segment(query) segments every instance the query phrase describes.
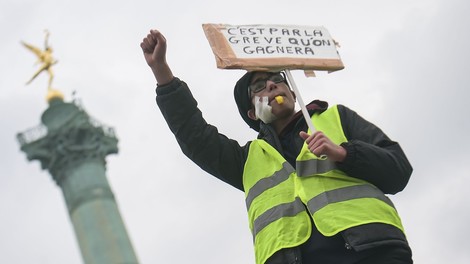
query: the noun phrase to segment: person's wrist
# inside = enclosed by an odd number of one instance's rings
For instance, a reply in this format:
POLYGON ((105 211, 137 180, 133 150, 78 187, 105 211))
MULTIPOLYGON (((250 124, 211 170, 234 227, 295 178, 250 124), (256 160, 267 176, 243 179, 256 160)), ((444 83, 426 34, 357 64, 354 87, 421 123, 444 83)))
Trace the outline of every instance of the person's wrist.
POLYGON ((166 62, 162 63, 157 64, 155 67, 152 67, 152 70, 154 74, 158 85, 163 85, 167 84, 173 80, 174 78, 173 74, 172 74, 171 70, 166 62))
POLYGON ((167 76, 163 78, 158 78, 157 81, 157 86, 161 86, 169 84, 174 78, 174 77, 172 74, 171 76, 167 76))
POLYGON ((338 145, 338 154, 336 162, 343 162, 345 159, 347 155, 347 149, 340 145, 339 147, 338 145))

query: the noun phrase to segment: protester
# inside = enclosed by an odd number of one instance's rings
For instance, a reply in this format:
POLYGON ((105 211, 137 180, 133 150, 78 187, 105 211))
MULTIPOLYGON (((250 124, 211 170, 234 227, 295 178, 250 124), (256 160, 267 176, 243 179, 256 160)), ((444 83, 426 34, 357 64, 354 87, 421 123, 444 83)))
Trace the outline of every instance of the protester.
POLYGON ((312 121, 318 131, 310 135, 305 119, 295 108, 296 96, 290 89, 283 72, 247 72, 235 85, 234 94, 240 114, 246 123, 253 129, 259 132, 258 138, 243 145, 219 133, 216 127, 206 123, 187 85, 173 74, 166 60, 167 43, 163 35, 158 30, 151 30, 141 43, 144 56, 157 81, 156 100, 161 111, 183 152, 204 170, 232 186, 245 192, 246 202, 255 250, 256 264, 301 263, 412 263, 411 250, 408 244, 400 218, 392 202, 384 193, 394 194, 405 189, 413 169, 398 143, 391 140, 377 127, 343 105, 328 106, 326 102, 315 100, 307 106, 312 121))

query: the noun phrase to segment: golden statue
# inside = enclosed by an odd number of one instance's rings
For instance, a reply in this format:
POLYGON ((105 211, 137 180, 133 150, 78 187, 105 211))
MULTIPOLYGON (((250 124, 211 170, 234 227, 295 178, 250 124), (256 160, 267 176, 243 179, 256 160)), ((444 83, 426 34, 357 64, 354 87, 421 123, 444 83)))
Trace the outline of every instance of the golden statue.
POLYGON ((53 58, 52 55, 52 49, 48 44, 49 31, 45 30, 46 35, 45 38, 45 45, 44 50, 41 50, 41 49, 29 44, 22 42, 23 45, 30 50, 38 57, 38 62, 36 63, 41 63, 41 66, 38 70, 26 84, 28 84, 32 82, 41 72, 46 71, 48 72, 49 76, 48 86, 48 90, 52 90, 52 81, 54 77, 54 75, 52 69, 52 65, 56 64, 58 61, 53 58))

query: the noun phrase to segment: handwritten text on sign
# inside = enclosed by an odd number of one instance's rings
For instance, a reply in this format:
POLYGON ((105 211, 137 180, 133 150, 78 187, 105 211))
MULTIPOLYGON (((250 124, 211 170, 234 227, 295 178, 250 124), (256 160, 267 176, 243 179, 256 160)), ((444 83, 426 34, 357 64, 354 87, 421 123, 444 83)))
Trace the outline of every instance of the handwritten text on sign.
POLYGON ((251 25, 247 26, 229 26, 221 31, 229 43, 237 57, 242 58, 251 58, 255 57, 259 58, 276 57, 292 57, 332 59, 338 59, 335 43, 325 28, 321 27, 283 26, 274 26, 251 25))

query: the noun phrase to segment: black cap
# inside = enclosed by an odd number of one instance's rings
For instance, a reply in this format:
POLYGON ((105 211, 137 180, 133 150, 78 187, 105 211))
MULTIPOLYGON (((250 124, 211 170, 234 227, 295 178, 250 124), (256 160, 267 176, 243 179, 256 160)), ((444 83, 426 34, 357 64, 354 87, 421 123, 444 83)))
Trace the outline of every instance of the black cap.
POLYGON ((234 89, 234 96, 240 115, 249 126, 251 128, 259 132, 260 128, 260 120, 254 120, 249 117, 247 113, 252 108, 252 104, 251 99, 248 92, 248 87, 255 72, 248 72, 242 76, 237 82, 234 89))

